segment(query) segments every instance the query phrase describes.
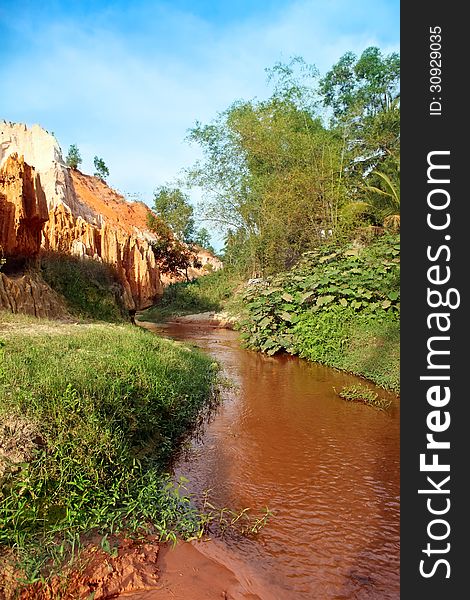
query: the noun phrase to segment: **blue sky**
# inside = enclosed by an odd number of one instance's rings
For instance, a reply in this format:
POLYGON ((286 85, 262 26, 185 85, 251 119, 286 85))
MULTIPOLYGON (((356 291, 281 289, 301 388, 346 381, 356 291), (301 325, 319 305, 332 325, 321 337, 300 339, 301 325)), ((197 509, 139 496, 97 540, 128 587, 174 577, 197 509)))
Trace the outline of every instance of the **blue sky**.
POLYGON ((399 50, 399 0, 209 0, 60 1, 36 2, 3 0, 0 4, 0 79, 2 86, 0 97, 0 118, 29 124, 38 123, 55 134, 65 155, 70 144, 77 143, 83 158, 82 171, 93 173, 93 156, 103 157, 110 171, 109 184, 125 193, 133 194, 150 204, 155 187, 173 179, 199 156, 199 150, 185 142, 186 131, 197 121, 207 122, 237 99, 263 98, 269 95, 264 69, 297 54, 317 66, 323 75, 346 51, 360 52, 370 45, 377 45, 386 53, 399 50))

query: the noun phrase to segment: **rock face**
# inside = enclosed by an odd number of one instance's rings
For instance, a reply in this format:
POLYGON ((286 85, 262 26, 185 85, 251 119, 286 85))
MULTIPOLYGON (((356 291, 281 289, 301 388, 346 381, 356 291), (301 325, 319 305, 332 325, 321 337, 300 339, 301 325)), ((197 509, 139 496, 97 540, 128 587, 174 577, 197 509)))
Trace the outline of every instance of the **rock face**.
POLYGON ((48 218, 48 213, 46 199, 41 184, 40 178, 33 168, 26 164, 23 157, 18 158, 17 154, 12 154, 7 159, 3 168, 0 172, 0 246, 4 255, 21 255, 27 257, 34 256, 39 252, 41 244, 42 229, 48 218))
POLYGON ((41 278, 36 275, 27 273, 14 277, 8 276, 0 272, 0 308, 8 310, 14 313, 22 313, 44 318, 63 318, 67 317, 67 310, 60 296, 45 283, 41 278))
POLYGON ((130 311, 152 305, 162 293, 163 287, 150 243, 155 237, 146 228, 146 216, 149 210, 144 204, 128 202, 98 178, 86 176, 66 166, 55 138, 37 125, 27 129, 26 125, 3 122, 0 126, 0 244, 4 257, 34 256, 40 249, 65 253, 106 262, 115 268, 124 290, 123 303, 130 311))
POLYGON ((88 257, 106 262, 115 268, 124 290, 124 304, 128 309, 133 310, 152 305, 163 292, 163 286, 160 276, 160 272, 150 245, 156 237, 147 230, 146 221, 149 210, 144 204, 128 202, 98 178, 87 176, 75 170, 71 170, 70 176, 75 197, 76 206, 86 206, 93 216, 92 218, 83 212, 77 215, 72 213, 64 204, 60 204, 49 210, 49 218, 43 230, 42 247, 48 251, 69 253, 84 258, 88 257))
MULTIPOLYGON (((147 226, 148 207, 143 203, 127 201, 98 178, 85 175, 66 166, 56 139, 38 125, 28 126, 2 121, 0 125, 0 255, 10 260, 33 257, 42 251, 64 253, 105 262, 114 267, 123 288, 123 304, 129 310, 140 310, 153 304, 163 292, 163 284, 183 278, 167 277, 162 278, 151 247, 156 238, 147 226)), ((211 254, 201 249, 198 254, 203 269, 189 269, 189 277, 196 277, 221 268, 222 263, 211 254)), ((7 286, 4 280, 3 287, 13 291, 14 286, 7 286)))

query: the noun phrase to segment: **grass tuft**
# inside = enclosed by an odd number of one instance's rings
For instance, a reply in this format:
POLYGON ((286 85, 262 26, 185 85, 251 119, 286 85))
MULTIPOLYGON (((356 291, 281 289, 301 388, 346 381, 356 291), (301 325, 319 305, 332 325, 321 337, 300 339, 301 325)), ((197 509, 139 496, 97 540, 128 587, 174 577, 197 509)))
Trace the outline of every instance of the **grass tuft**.
POLYGON ((338 394, 342 399, 349 401, 357 401, 382 410, 385 410, 391 406, 391 400, 379 398, 378 393, 364 385, 359 384, 357 385, 345 386, 338 394))

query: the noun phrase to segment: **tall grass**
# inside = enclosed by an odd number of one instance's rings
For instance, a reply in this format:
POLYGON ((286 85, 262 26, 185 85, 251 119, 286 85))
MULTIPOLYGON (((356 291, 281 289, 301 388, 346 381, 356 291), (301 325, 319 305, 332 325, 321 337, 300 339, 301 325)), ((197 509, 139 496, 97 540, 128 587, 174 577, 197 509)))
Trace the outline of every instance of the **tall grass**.
POLYGON ((336 307, 326 312, 304 313, 293 329, 296 351, 301 357, 359 375, 366 377, 378 385, 398 393, 400 389, 400 324, 395 314, 377 311, 359 314, 347 307, 336 307))
POLYGON ((73 331, 73 326, 64 326, 65 335, 29 334, 22 332, 4 336, 0 348, 0 421, 9 425, 0 430, 0 489, 0 542, 3 552, 21 561, 25 576, 30 582, 39 579, 51 566, 51 560, 60 563, 74 548, 82 534, 96 530, 103 534, 120 531, 157 533, 162 539, 193 535, 201 526, 199 515, 179 488, 171 483, 165 473, 171 454, 198 419, 212 397, 218 367, 202 353, 128 325, 95 325, 73 331))

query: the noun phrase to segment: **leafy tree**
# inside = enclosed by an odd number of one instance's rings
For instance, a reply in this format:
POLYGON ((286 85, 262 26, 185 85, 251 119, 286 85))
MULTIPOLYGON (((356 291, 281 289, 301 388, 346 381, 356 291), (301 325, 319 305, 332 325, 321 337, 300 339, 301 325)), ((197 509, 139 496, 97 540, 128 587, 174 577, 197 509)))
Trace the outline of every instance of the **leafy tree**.
MULTIPOLYGON (((302 253, 321 241, 320 231, 336 229, 339 206, 342 200, 340 174, 341 168, 341 141, 324 127, 315 112, 315 102, 308 86, 299 84, 292 64, 283 66, 279 63, 270 74, 275 89, 273 95, 267 101, 236 102, 210 124, 204 126, 199 123, 191 130, 189 139, 203 147, 204 160, 196 164, 188 175, 189 182, 202 187, 205 193, 204 204, 206 219, 219 225, 223 231, 232 230, 230 238, 230 254, 245 263, 246 270, 253 273, 266 273, 289 267, 302 253), (235 251, 234 244, 242 244, 240 251, 235 251)), ((307 70, 308 83, 312 75, 311 70, 307 70)))
POLYGON ((104 180, 109 176, 109 170, 106 165, 103 159, 98 157, 99 156, 95 156, 94 159, 94 165, 96 172, 95 170, 94 176, 104 180))
POLYGON ((324 105, 332 110, 332 126, 345 141, 345 175, 351 199, 367 202, 376 209, 377 215, 381 219, 399 211, 400 102, 399 89, 400 63, 399 55, 394 53, 384 57, 377 47, 369 47, 358 57, 351 52, 344 54, 320 82, 320 89, 324 105))
POLYGON ((68 153, 66 157, 66 165, 74 169, 78 169, 79 165, 83 162, 78 148, 75 144, 71 144, 69 148, 68 153))
POLYGON ((399 125, 400 109, 398 87, 399 55, 383 56, 378 48, 367 48, 358 59, 353 53, 346 53, 320 81, 315 67, 296 57, 287 64, 278 63, 267 72, 274 92, 267 100, 237 101, 208 124, 196 123, 189 133, 189 141, 198 144, 203 152, 203 158, 187 171, 187 183, 203 189, 204 218, 219 227, 226 236, 225 264, 252 274, 269 274, 291 267, 304 252, 311 250, 333 237, 354 236, 359 226, 366 222, 381 224, 393 218, 395 224, 399 205, 399 125), (326 118, 325 108, 330 111, 331 120, 326 118))
POLYGON ((162 273, 173 275, 184 275, 189 282, 188 268, 192 267, 199 268, 202 266, 193 247, 182 242, 175 238, 171 228, 163 221, 150 212, 147 223, 150 229, 156 234, 157 240, 151 243, 152 248, 157 262, 162 273))
POLYGON ((205 227, 201 227, 203 228, 198 229, 194 238, 194 243, 203 248, 213 253, 214 253, 214 249, 211 244, 211 240, 210 235, 208 231, 205 227))
POLYGON ((342 56, 339 60, 320 82, 320 90, 325 106, 331 107, 335 119, 345 118, 349 121, 358 115, 365 117, 369 117, 388 111, 399 96, 400 59, 396 52, 384 57, 378 47, 368 47, 359 58, 353 53, 349 52, 342 56))
POLYGON ((194 211, 187 196, 178 188, 171 188, 167 186, 161 186, 154 192, 154 204, 153 208, 155 212, 170 228, 174 236, 180 241, 186 243, 193 243, 195 232, 194 211))

